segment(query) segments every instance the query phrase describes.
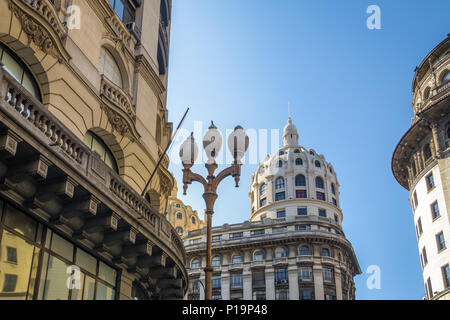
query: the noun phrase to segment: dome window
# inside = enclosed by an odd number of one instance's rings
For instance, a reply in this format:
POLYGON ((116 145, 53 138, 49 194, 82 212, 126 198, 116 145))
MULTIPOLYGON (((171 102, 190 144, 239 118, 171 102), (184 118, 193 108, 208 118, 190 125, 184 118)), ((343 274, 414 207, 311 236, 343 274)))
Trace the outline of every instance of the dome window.
POLYGON ((200 260, 198 258, 194 258, 196 259, 192 260, 191 264, 191 268, 200 268, 201 264, 200 260))
POLYGON ((321 166, 320 161, 316 160, 315 163, 315 167, 320 168, 321 168, 321 166))
POLYGON ((295 162, 297 166, 298 165, 303 165, 303 160, 301 158, 297 158, 295 162))
POLYGON ((281 160, 279 160, 278 165, 279 168, 282 168, 283 166, 283 161, 281 160))
POLYGON ((285 152, 284 151, 280 151, 279 154, 281 156, 285 154, 285 152))
POLYGON ((301 153, 300 152, 300 150, 299 149, 295 149, 294 153, 297 154, 301 153))
POLYGON ((177 227, 176 230, 178 234, 183 234, 183 229, 181 227, 177 227))
POLYGON ((306 180, 305 176, 300 174, 295 177, 295 185, 298 186, 306 186, 306 180))
POLYGON ((264 185, 261 185, 260 190, 260 196, 264 195, 266 192, 266 184, 262 184, 264 185))
POLYGON ((91 131, 88 131, 83 139, 84 143, 93 151, 99 155, 102 161, 106 162, 106 165, 118 173, 118 167, 114 156, 112 152, 103 140, 91 131))
POLYGON ((310 256, 311 254, 311 252, 310 247, 309 247, 305 245, 303 246, 299 249, 299 255, 302 256, 310 256))
POLYGON ((182 217, 183 219, 182 213, 177 213, 177 218, 178 220, 182 220, 182 217))
POLYGON ((324 181, 321 177, 317 177, 316 180, 316 188, 324 189, 324 181))
POLYGON ((284 178, 281 177, 277 179, 276 182, 276 187, 275 185, 276 190, 280 189, 284 189, 285 187, 285 183, 284 178))
POLYGON ((195 217, 192 217, 191 220, 192 224, 196 224, 196 220, 195 217))
POLYGON ((335 196, 336 194, 335 186, 333 183, 331 186, 332 192, 335 196))

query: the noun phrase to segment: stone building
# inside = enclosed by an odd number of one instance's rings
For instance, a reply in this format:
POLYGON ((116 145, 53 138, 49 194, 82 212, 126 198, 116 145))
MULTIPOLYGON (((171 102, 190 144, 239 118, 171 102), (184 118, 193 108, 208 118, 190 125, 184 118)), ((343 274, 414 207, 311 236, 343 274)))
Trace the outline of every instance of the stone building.
POLYGON ((429 299, 450 299, 450 253, 447 247, 450 240, 450 96, 450 35, 434 48, 416 69, 412 87, 413 97, 412 105, 414 114, 411 126, 401 139, 394 152, 392 160, 392 169, 395 177, 402 186, 409 191, 409 197, 412 208, 427 297, 429 299))
POLYGON ((169 198, 166 215, 167 220, 170 222, 180 236, 189 231, 201 229, 207 225, 198 216, 198 212, 192 209, 192 207, 184 204, 181 200, 177 198, 177 192, 178 190, 176 180, 175 182, 175 186, 170 197, 169 198))
MULTIPOLYGON (((267 157, 252 177, 250 189, 251 216, 249 221, 240 224, 226 225, 213 228, 212 264, 214 269, 213 282, 213 299, 271 300, 328 299, 355 299, 355 285, 353 280, 361 271, 351 243, 346 239, 342 227, 343 214, 340 208, 339 195, 339 184, 334 170, 331 164, 313 150, 308 150, 298 144, 298 133, 290 118, 283 135, 284 144, 276 154, 267 157)), ((206 265, 206 228, 188 232, 184 238, 187 255, 187 266, 190 282, 187 299, 204 299, 203 283, 205 275, 203 269, 206 265)))
POLYGON ((185 252, 180 238, 163 214, 175 180, 167 168, 169 162, 166 156, 148 189, 143 189, 171 137, 172 124, 167 121, 166 98, 170 27, 171 0, 38 0, 0 0, 0 286, 0 299, 178 299, 184 296, 188 281, 185 266, 185 252))

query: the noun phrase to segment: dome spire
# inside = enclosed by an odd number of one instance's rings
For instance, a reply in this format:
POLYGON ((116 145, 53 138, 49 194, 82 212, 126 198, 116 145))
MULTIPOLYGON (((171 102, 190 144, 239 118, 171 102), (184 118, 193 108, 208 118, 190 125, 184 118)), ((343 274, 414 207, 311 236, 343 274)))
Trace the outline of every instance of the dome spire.
POLYGON ((296 127, 292 122, 292 120, 290 116, 289 116, 287 125, 285 126, 283 134, 283 138, 284 146, 287 147, 295 147, 299 145, 298 142, 299 137, 298 132, 296 127))

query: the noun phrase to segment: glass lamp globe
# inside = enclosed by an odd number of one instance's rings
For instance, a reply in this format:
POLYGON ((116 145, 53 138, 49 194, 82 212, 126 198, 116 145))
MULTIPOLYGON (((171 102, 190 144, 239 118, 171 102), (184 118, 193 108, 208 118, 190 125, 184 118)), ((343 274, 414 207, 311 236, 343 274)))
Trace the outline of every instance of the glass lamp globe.
POLYGON ((211 125, 208 130, 203 139, 203 146, 205 151, 208 158, 208 162, 209 164, 214 163, 216 158, 222 147, 222 136, 220 132, 214 124, 215 123, 211 122, 211 125))
POLYGON ((247 135, 241 126, 237 126, 234 130, 230 135, 228 139, 228 147, 235 160, 239 163, 245 154, 248 149, 249 143, 249 139, 247 135))
POLYGON ((195 162, 198 156, 198 148, 192 133, 183 143, 180 147, 179 155, 183 165, 193 165, 195 162))

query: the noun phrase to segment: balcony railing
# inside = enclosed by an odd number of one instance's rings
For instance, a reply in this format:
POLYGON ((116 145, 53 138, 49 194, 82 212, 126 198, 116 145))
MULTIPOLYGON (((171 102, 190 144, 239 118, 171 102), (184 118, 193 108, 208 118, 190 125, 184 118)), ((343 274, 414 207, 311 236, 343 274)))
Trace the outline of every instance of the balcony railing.
POLYGON ((313 256, 309 255, 310 256, 297 256, 296 261, 298 263, 312 263, 314 260, 313 256))
POLYGON ((234 263, 230 265, 229 264, 229 268, 230 272, 232 270, 238 270, 243 269, 243 263, 234 263))
POLYGON ((252 261, 251 264, 251 268, 262 267, 266 266, 265 265, 265 261, 263 260, 261 261, 252 261))
POLYGON ((276 265, 283 265, 288 264, 288 258, 286 257, 278 257, 280 258, 275 258, 273 262, 274 267, 276 265))
POLYGON ((446 81, 446 82, 432 89, 429 97, 421 103, 417 105, 417 111, 415 112, 420 112, 426 109, 430 106, 435 104, 436 100, 450 93, 450 81, 446 81))
POLYGON ((98 156, 92 151, 76 136, 53 114, 8 73, 3 68, 0 63, 0 109, 8 116, 12 118, 22 126, 26 131, 30 132, 44 145, 49 146, 62 154, 66 154, 68 158, 66 162, 82 176, 93 171, 101 173, 105 186, 99 186, 99 189, 109 189, 110 193, 105 194, 114 201, 123 202, 127 207, 129 213, 148 223, 143 226, 149 229, 165 243, 179 254, 181 260, 185 261, 185 253, 183 244, 176 231, 166 219, 152 208, 146 200, 142 197, 115 172, 99 160, 97 164, 93 165, 98 156))

